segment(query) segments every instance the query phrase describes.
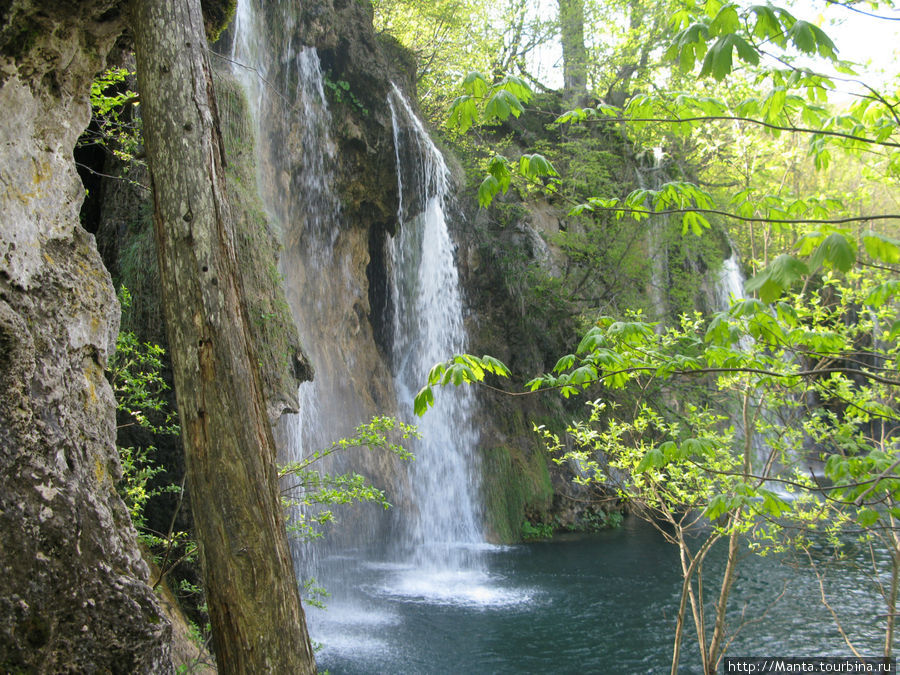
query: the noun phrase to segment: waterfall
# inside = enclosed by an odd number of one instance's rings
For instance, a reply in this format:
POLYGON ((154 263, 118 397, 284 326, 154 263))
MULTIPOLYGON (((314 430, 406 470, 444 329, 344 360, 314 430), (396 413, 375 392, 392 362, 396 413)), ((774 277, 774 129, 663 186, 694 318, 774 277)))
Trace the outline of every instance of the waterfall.
MULTIPOLYGON (((379 410, 372 401, 377 386, 390 387, 390 377, 372 364, 377 348, 361 337, 360 318, 368 301, 359 278, 365 278, 365 261, 358 254, 359 244, 346 229, 339 197, 335 191, 336 147, 331 135, 332 121, 324 91, 324 77, 316 50, 298 43, 294 15, 297 8, 290 3, 262 4, 255 0, 240 0, 236 12, 232 54, 234 75, 243 83, 256 125, 257 186, 265 211, 279 233, 283 247, 280 270, 284 278, 285 294, 303 346, 313 366, 314 380, 299 385, 300 414, 283 416, 276 429, 280 463, 296 462, 342 438, 353 436, 355 427, 377 414, 394 414, 394 409, 379 410)), ((373 505, 353 509, 329 535, 327 546, 290 541, 298 576, 302 579, 317 578, 334 591, 341 586, 341 565, 326 560, 338 549, 370 544, 382 538, 390 523, 380 508, 373 505)), ((332 473, 357 472, 370 476, 382 488, 388 487, 397 473, 390 461, 364 456, 335 457, 315 468, 332 473)))
MULTIPOLYGON (((396 85, 387 97, 392 117, 400 197, 398 233, 387 242, 392 306, 394 381, 401 413, 412 416, 414 395, 425 382, 430 368, 437 362, 466 349, 466 338, 463 322, 463 307, 452 242, 447 227, 446 210, 450 184, 446 162, 396 85)), ((414 545, 416 563, 434 567, 459 566, 461 545, 480 543, 484 540, 478 508, 479 498, 476 446, 479 438, 473 425, 474 401, 470 387, 442 390, 436 405, 418 424, 424 439, 415 446, 412 487, 418 510, 408 529, 408 543, 414 545)))
POLYGON ((360 598, 357 577, 361 569, 389 569, 397 574, 369 592, 439 602, 482 601, 491 594, 484 588, 483 539, 474 395, 468 387, 440 391, 436 406, 420 420, 413 419, 413 398, 433 364, 466 349, 462 296, 447 219, 451 181, 447 164, 399 89, 394 86, 385 103, 391 115, 399 197, 396 234, 384 241, 385 287, 385 321, 389 355, 378 351, 370 324, 366 269, 369 238, 364 228, 348 227, 335 188, 336 150, 318 53, 298 41, 292 3, 238 2, 232 46, 233 72, 245 86, 255 123, 259 194, 268 216, 279 231, 284 248, 281 259, 286 296, 316 377, 300 386, 300 415, 284 416, 276 431, 281 462, 295 461, 352 434, 355 426, 380 413, 417 423, 423 438, 410 447, 417 459, 408 464, 362 452, 323 468, 331 472, 357 471, 369 477, 395 506, 387 513, 377 507, 335 510, 339 523, 313 544, 291 544, 299 578, 314 577, 332 593, 327 619, 310 614, 313 635, 323 621, 351 615, 351 624, 370 611, 370 599, 360 598))
POLYGON ((733 251, 730 256, 722 262, 722 266, 713 284, 713 310, 718 311, 726 311, 733 300, 740 300, 745 298, 744 289, 744 278, 741 271, 737 255, 733 251))
MULTIPOLYGON (((744 286, 744 278, 737 253, 732 249, 732 254, 722 262, 722 266, 712 284, 712 306, 715 311, 726 312, 733 302, 745 299, 744 286)), ((751 440, 751 463, 753 472, 760 473, 769 470, 770 475, 775 475, 784 471, 786 467, 772 455, 772 444, 777 442, 773 434, 754 431, 751 440)), ((758 410, 757 415, 766 423, 773 426, 788 427, 797 423, 796 414, 788 406, 778 410, 763 408, 758 410)), ((736 401, 731 414, 734 422, 738 440, 746 438, 746 432, 743 426, 741 407, 736 401)), ((768 481, 766 487, 786 498, 791 498, 790 494, 785 491, 781 483, 768 481)), ((745 334, 740 337, 738 345, 745 352, 753 348, 753 337, 745 334)), ((750 408, 759 408, 762 404, 758 395, 752 394, 750 404, 750 408)))
MULTIPOLYGON (((650 216, 648 220, 647 246, 650 272, 647 290, 651 312, 650 320, 661 322, 656 331, 662 331, 668 314, 668 298, 669 286, 667 229, 668 217, 650 216)), ((638 165, 635 170, 638 186, 642 189, 658 189, 664 181, 664 153, 661 147, 654 147, 652 151, 653 164, 649 170, 638 165), (649 185, 647 179, 649 173, 649 185)))

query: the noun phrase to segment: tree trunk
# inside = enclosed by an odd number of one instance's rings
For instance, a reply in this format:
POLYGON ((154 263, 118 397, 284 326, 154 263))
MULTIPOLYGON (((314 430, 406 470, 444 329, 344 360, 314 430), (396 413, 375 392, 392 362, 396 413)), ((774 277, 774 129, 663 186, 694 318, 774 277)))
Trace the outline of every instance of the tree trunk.
POLYGON ((559 18, 563 56, 564 90, 568 102, 577 105, 583 103, 587 92, 587 54, 584 41, 584 0, 558 0, 559 6, 559 18))
POLYGON ((155 227, 166 321, 186 457, 186 469, 218 664, 222 673, 315 673, 315 664, 288 549, 275 469, 275 447, 266 412, 239 281, 231 215, 225 191, 224 154, 219 132, 199 0, 134 0, 132 16, 148 163, 151 171, 155 209, 155 227))

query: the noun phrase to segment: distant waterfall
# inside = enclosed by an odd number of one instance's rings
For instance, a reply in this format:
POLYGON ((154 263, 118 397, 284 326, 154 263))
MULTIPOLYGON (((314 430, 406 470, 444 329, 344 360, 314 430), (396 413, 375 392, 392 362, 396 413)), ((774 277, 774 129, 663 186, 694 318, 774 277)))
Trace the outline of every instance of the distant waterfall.
MULTIPOLYGON (((668 217, 651 215, 648 220, 647 229, 647 251, 649 262, 649 281, 647 291, 651 311, 650 320, 659 321, 658 331, 662 330, 669 311, 668 295, 670 286, 668 262, 669 255, 666 230, 668 222, 668 217)), ((642 189, 658 189, 664 181, 664 154, 661 147, 655 147, 652 151, 653 164, 649 169, 639 166, 635 170, 638 186, 642 189)))
MULTIPOLYGON (((393 362, 395 386, 402 414, 413 415, 413 397, 425 381, 432 365, 466 349, 466 338, 463 322, 463 307, 452 242, 447 228, 446 211, 449 189, 449 171, 442 156, 399 89, 395 87, 388 97, 392 118, 400 195, 399 232, 387 243, 393 311, 393 362)), ((469 387, 441 389, 435 406, 418 423, 424 439, 416 445, 412 485, 418 512, 408 527, 406 543, 415 547, 417 563, 433 566, 452 566, 459 563, 457 545, 484 541, 478 505, 480 501, 476 449, 478 434, 473 425, 474 399, 469 387)))
POLYGON ((733 300, 745 299, 744 288, 744 278, 740 268, 739 259, 733 251, 730 256, 722 262, 722 266, 712 284, 712 306, 715 311, 726 311, 733 300))

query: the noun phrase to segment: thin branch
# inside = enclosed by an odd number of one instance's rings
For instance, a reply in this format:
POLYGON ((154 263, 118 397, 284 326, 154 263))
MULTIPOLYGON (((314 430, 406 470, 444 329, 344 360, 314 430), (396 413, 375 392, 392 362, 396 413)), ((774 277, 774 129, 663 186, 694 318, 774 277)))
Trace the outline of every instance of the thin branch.
POLYGON ((876 14, 862 10, 848 3, 840 2, 836 0, 824 0, 827 4, 839 6, 851 11, 873 18, 890 21, 900 21, 900 17, 894 17, 876 14))
POLYGON ((844 630, 837 614, 827 600, 824 585, 824 579, 812 557, 808 549, 805 546, 803 549, 807 556, 818 581, 821 601, 831 614, 838 630, 847 645, 857 658, 861 659, 863 658, 852 643, 844 630))
POLYGON ((705 116, 663 118, 599 117, 583 120, 585 122, 636 123, 654 123, 677 124, 696 122, 721 121, 734 121, 747 123, 778 131, 801 133, 829 136, 880 146, 900 148, 900 143, 873 139, 836 131, 793 126, 784 126, 771 123, 758 119, 737 116, 723 115, 711 115, 705 116))
POLYGON ((713 209, 692 208, 655 211, 643 209, 624 207, 602 207, 590 206, 592 211, 600 211, 626 213, 635 213, 647 216, 673 215, 689 213, 700 213, 718 215, 735 220, 746 222, 757 222, 787 224, 843 224, 859 222, 867 222, 871 220, 900 220, 900 214, 878 214, 863 216, 829 219, 798 218, 792 219, 779 218, 742 216, 729 212, 713 209))
POLYGON ((126 182, 150 193, 150 188, 138 182, 124 176, 118 176, 102 173, 82 163, 76 161, 75 165, 99 177, 117 180, 121 180, 126 182))
POLYGON ((881 473, 873 479, 873 484, 857 497, 854 503, 857 507, 861 506, 868 495, 877 488, 878 482, 889 476, 892 471, 900 465, 900 458, 899 458, 894 462, 881 473))

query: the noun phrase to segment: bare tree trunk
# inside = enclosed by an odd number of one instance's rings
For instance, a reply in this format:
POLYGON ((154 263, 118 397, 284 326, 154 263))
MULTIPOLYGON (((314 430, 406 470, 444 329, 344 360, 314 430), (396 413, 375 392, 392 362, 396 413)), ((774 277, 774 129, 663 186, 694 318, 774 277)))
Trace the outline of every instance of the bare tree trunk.
POLYGON ((582 104, 586 96, 587 90, 587 53, 584 41, 584 0, 558 0, 559 8, 559 18, 563 56, 564 84, 564 89, 567 100, 573 104, 582 104))
MULTIPOLYGON (((886 540, 890 546, 891 554, 891 574, 889 590, 886 597, 887 611, 887 616, 885 636, 884 657, 889 659, 892 654, 895 629, 898 593, 900 586, 900 542, 897 535, 895 519, 891 515, 889 524, 890 528, 886 540)), ((889 506, 894 507, 893 500, 890 500, 889 506)))
MULTIPOLYGON (((738 559, 739 537, 737 531, 732 531, 729 536, 728 543, 728 550, 726 566, 721 584, 719 597, 715 607, 715 621, 713 635, 708 648, 707 673, 711 675, 715 675, 718 665, 719 657, 725 646, 725 625, 727 602, 733 585, 738 559)), ((740 509, 732 521, 732 527, 736 527, 734 522, 740 517, 740 509)))
POLYGON ((188 485, 203 567, 216 656, 222 673, 314 673, 316 669, 288 549, 275 469, 275 447, 264 404, 258 369, 247 321, 235 253, 232 218, 225 191, 224 154, 219 132, 199 0, 134 0, 132 15, 147 153, 152 176, 156 235, 166 321, 185 448, 188 485))

